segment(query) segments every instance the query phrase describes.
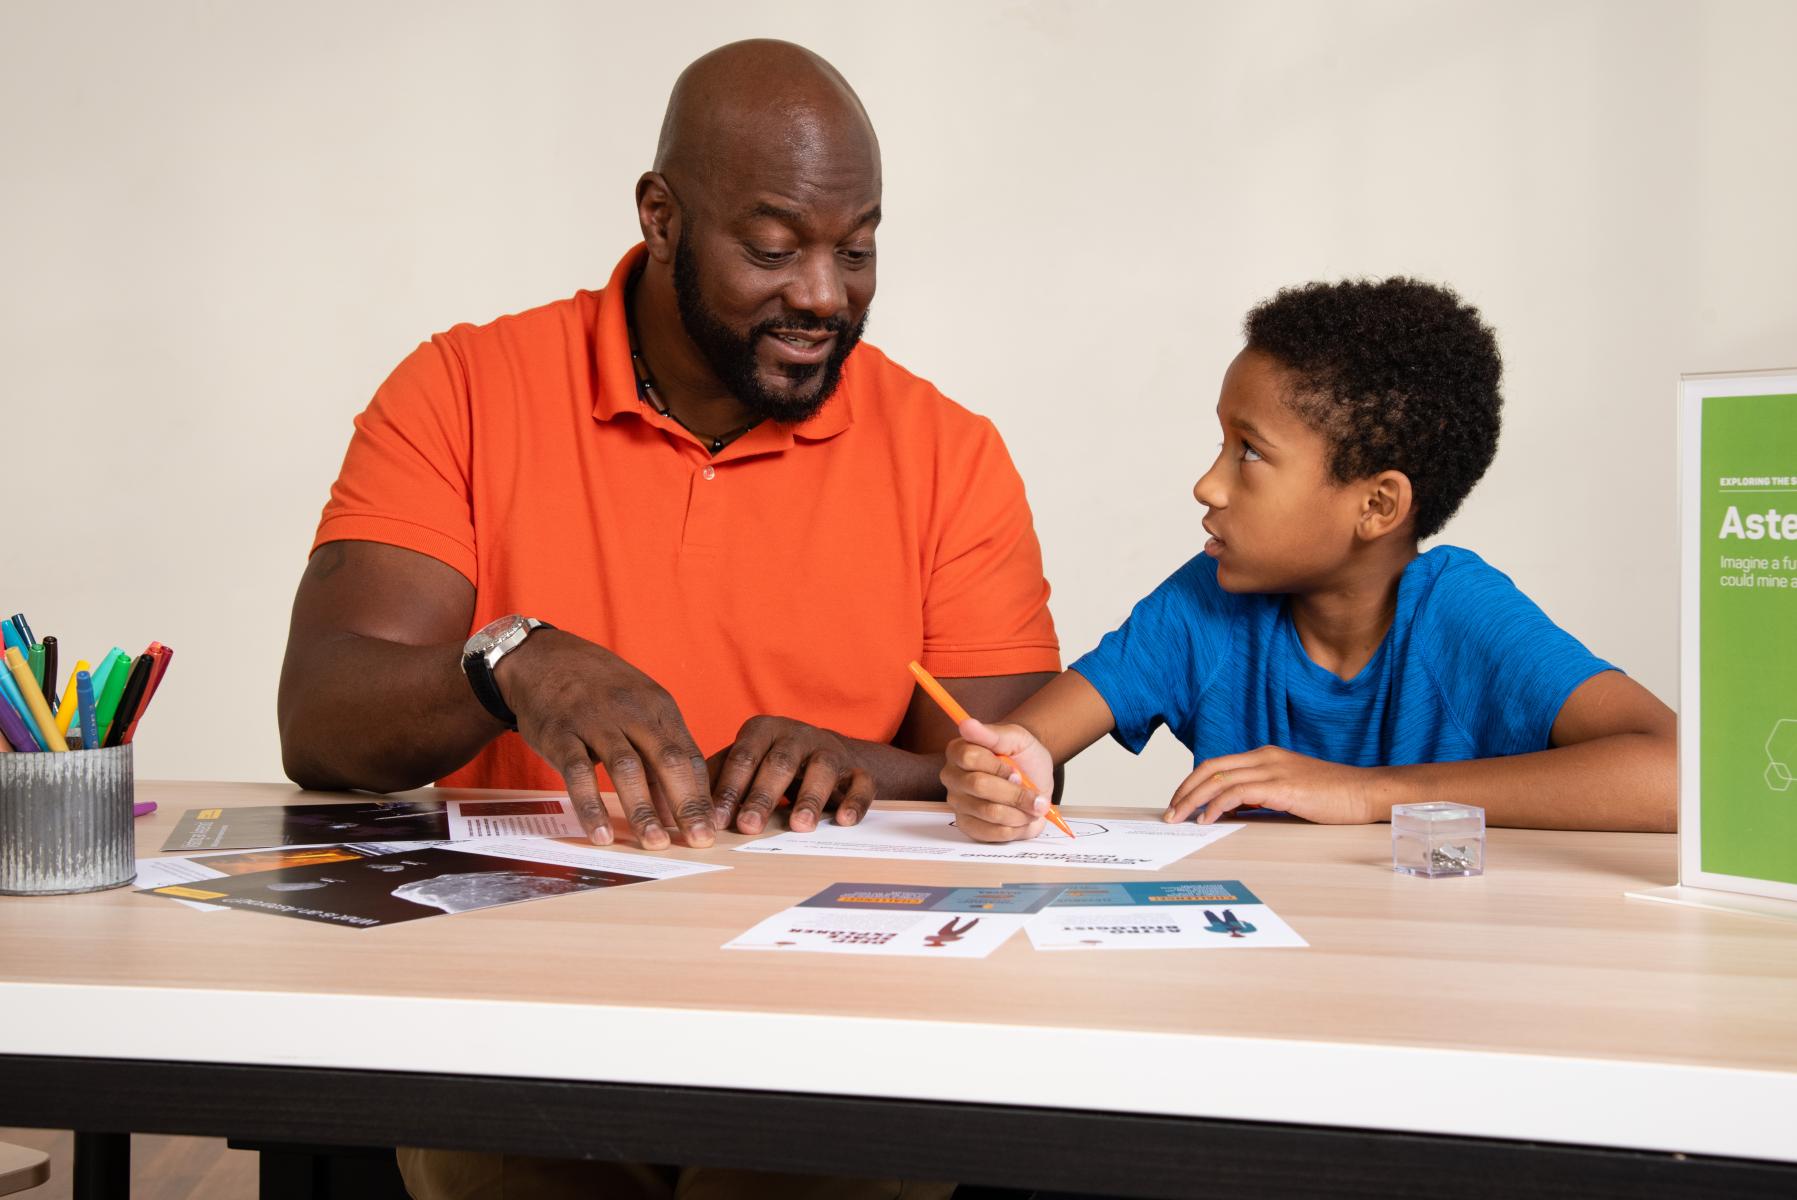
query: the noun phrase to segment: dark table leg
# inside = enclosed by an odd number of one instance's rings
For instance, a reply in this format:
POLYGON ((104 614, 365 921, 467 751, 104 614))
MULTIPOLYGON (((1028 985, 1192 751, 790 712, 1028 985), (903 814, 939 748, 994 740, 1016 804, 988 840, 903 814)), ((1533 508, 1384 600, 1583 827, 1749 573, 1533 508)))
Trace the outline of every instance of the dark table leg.
POLYGON ((73 1200, 128 1200, 130 1193, 130 1168, 131 1154, 130 1133, 98 1133, 77 1131, 75 1135, 73 1184, 73 1200))

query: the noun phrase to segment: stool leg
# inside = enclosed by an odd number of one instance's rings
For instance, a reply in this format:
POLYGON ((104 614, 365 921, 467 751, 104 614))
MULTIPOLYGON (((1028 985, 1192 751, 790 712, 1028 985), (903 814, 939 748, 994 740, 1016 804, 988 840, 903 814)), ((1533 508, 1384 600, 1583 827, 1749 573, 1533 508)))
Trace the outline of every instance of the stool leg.
POLYGON ((73 1186, 73 1200, 128 1200, 130 1192, 130 1163, 131 1155, 130 1134, 79 1132, 75 1132, 73 1186))

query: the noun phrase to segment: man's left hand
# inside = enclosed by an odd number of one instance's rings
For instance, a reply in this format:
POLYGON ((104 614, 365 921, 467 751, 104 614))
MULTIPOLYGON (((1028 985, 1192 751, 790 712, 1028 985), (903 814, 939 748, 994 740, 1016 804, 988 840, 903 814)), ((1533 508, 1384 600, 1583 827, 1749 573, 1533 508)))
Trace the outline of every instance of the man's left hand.
POLYGON ((1384 819, 1376 810, 1374 791, 1376 771, 1316 759, 1277 747, 1265 746, 1252 751, 1219 757, 1200 763, 1176 790, 1163 819, 1169 822, 1183 821, 1197 811, 1200 823, 1209 824, 1238 807, 1253 806, 1285 812, 1322 824, 1359 824, 1384 819))
POLYGON ((715 827, 752 834, 763 832, 778 801, 797 783, 789 824, 794 831, 812 831, 826 808, 834 806, 836 824, 853 826, 866 813, 874 798, 874 782, 869 772, 857 765, 856 754, 847 739, 829 731, 787 718, 760 715, 746 721, 732 745, 711 759, 715 827))

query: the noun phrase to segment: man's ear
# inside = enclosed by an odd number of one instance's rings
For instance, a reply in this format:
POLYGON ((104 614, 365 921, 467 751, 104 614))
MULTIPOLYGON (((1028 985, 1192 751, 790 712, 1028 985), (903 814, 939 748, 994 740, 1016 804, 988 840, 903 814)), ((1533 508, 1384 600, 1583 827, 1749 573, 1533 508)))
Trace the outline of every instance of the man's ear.
POLYGON ((1408 526, 1412 515, 1413 493, 1411 482, 1404 473, 1396 470, 1386 470, 1366 480, 1363 486, 1360 518, 1355 533, 1363 541, 1376 541, 1408 526))
POLYGON ((640 228, 650 257, 659 263, 672 263, 679 236, 680 208, 661 173, 650 171, 640 177, 636 189, 636 200, 640 228))

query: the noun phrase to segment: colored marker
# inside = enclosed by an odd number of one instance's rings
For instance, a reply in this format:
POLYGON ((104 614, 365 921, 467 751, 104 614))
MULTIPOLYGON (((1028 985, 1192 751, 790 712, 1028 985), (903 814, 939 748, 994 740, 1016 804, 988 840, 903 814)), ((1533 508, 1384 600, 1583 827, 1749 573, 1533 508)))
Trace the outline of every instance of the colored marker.
POLYGON ((56 687, 58 672, 58 662, 59 644, 57 638, 52 635, 46 635, 41 642, 44 652, 44 670, 41 685, 53 714, 58 712, 58 699, 56 687))
POLYGON ((135 660, 127 677, 127 681, 107 730, 103 737, 102 745, 108 748, 120 745, 140 706, 155 662, 154 656, 146 652, 135 660))
MULTIPOLYGON (((39 751, 45 749, 33 730, 34 723, 29 716, 27 707, 9 669, 0 669, 0 730, 18 751, 39 751)), ((16 648, 7 647, 8 653, 16 653, 16 648)))
POLYGON ((28 646, 38 641, 23 612, 12 615, 11 620, 20 639, 24 646, 28 646))
POLYGON ((122 660, 128 664, 129 657, 121 648, 114 646, 102 659, 98 668, 94 673, 94 679, 96 695, 103 694, 113 668, 116 664, 122 660))
POLYGON ((3 648, 18 648, 22 650, 28 650, 31 643, 20 633, 20 628, 17 623, 18 618, 14 617, 0 624, 0 638, 3 642, 3 648))
POLYGON ((79 713, 81 737, 83 746, 92 749, 100 748, 93 683, 90 673, 82 669, 77 671, 74 683, 77 698, 76 705, 79 713))
POLYGON ((122 739, 123 743, 129 744, 133 740, 137 725, 145 714, 167 670, 172 658, 172 648, 165 646, 158 642, 152 642, 146 653, 152 655, 155 661, 147 686, 122 739))
MULTIPOLYGON (((972 718, 963 707, 924 667, 914 661, 908 664, 910 670, 924 690, 958 726, 972 718)), ((1046 795, 1017 765, 1010 757, 1000 754, 998 759, 1018 775, 1023 786, 1039 795, 1046 795)), ((1046 815, 1058 828, 1070 838, 1077 837, 1051 803, 1046 815)))
POLYGON ((124 692, 130 672, 130 661, 114 661, 113 668, 104 680, 96 680, 96 714, 101 742, 93 743, 89 748, 98 748, 103 744, 124 692))
POLYGON ((40 691, 44 690, 46 654, 44 646, 40 643, 33 643, 29 646, 26 656, 27 663, 40 691))
POLYGON ((40 740, 49 750, 66 751, 68 746, 62 734, 56 729, 55 720, 25 657, 15 646, 5 650, 5 660, 40 735, 40 740))
POLYGON ((61 698, 57 711, 57 723, 59 731, 67 736, 77 714, 76 689, 76 673, 91 672, 91 665, 85 660, 77 660, 61 698))

